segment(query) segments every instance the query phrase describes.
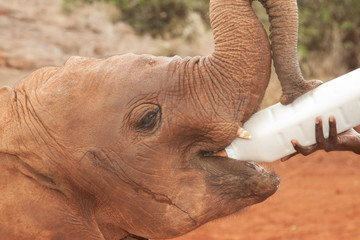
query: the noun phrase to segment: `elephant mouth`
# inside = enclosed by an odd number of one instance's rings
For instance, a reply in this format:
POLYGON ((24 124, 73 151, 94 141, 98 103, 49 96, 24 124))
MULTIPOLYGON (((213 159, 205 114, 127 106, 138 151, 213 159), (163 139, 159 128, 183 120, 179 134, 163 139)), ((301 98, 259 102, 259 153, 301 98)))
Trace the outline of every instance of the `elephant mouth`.
POLYGON ((274 194, 277 190, 279 186, 280 180, 274 171, 269 171, 255 162, 247 161, 239 161, 228 157, 221 153, 223 151, 217 151, 213 152, 203 152, 201 157, 197 162, 199 163, 201 168, 210 174, 209 180, 211 185, 224 189, 230 187, 234 191, 229 195, 235 195, 232 197, 243 198, 255 197, 260 198, 263 200, 274 194))
MULTIPOLYGON (((223 150, 212 152, 204 152, 204 156, 207 157, 221 157, 225 159, 228 159, 236 162, 237 160, 228 157, 228 156, 224 148, 223 150)), ((252 168, 257 171, 261 174, 265 174, 269 172, 265 169, 265 168, 258 164, 254 162, 250 161, 245 161, 246 165, 251 168, 252 168)))

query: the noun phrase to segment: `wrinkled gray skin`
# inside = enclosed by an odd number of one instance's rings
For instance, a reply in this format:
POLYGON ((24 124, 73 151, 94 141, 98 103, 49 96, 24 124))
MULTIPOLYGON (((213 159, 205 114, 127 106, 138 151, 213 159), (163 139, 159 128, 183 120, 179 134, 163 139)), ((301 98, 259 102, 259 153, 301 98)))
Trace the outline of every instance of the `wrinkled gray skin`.
POLYGON ((38 70, 25 79, 13 89, 7 88, 0 89, 0 167, 2 173, 0 179, 0 235, 6 239, 122 239, 130 235, 148 238, 170 238, 184 234, 207 222, 236 212, 245 207, 265 200, 277 190, 279 181, 275 174, 264 171, 254 164, 210 155, 223 149, 234 140, 238 129, 259 107, 270 77, 271 48, 277 73, 283 88, 282 103, 288 103, 304 92, 316 86, 318 82, 305 82, 301 74, 296 56, 297 32, 297 6, 295 0, 262 0, 269 13, 272 27, 271 47, 266 33, 251 8, 251 2, 247 0, 211 0, 210 16, 215 40, 215 51, 210 56, 186 58, 175 57, 171 58, 129 54, 102 59, 72 57, 61 67, 50 67, 38 70))

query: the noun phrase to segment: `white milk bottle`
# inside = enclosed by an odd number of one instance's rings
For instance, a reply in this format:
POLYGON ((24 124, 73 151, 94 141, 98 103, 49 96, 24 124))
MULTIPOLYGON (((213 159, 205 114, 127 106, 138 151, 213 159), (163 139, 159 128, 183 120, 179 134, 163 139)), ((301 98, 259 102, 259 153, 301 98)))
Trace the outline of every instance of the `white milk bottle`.
POLYGON ((316 143, 315 134, 315 117, 322 116, 324 135, 327 138, 329 134, 329 127, 328 122, 329 116, 334 116, 336 119, 338 133, 343 132, 353 127, 360 125, 360 68, 356 70, 323 84, 315 89, 301 96, 291 104, 285 106, 279 103, 262 110, 256 113, 244 124, 243 128, 251 134, 251 140, 237 138, 225 149, 229 157, 237 160, 263 162, 271 162, 296 152, 291 143, 291 139, 296 139, 301 145, 306 146, 311 145, 316 143))

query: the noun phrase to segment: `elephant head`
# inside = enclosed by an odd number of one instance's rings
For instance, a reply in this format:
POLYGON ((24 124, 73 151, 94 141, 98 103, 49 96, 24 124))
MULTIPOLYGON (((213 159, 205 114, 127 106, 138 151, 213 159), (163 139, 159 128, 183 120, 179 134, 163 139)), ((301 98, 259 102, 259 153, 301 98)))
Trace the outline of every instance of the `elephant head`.
POLYGON ((47 67, 34 72, 13 89, 3 88, 0 92, 1 104, 1 147, 3 176, 12 176, 19 171, 19 182, 32 181, 31 185, 12 185, 12 181, 8 180, 2 206, 12 206, 13 215, 6 214, 5 207, 0 207, 0 215, 4 221, 1 236, 11 236, 16 217, 28 214, 25 219, 33 228, 22 229, 22 235, 33 239, 34 234, 39 233, 71 239, 121 239, 129 234, 149 238, 169 238, 181 235, 194 229, 207 222, 236 212, 245 207, 265 200, 277 190, 279 182, 278 176, 253 163, 237 161, 213 154, 222 150, 233 141, 239 128, 258 109, 269 80, 272 48, 276 70, 282 83, 284 94, 283 101, 288 102, 304 91, 314 86, 315 82, 304 82, 297 61, 296 51, 297 31, 297 9, 295 0, 262 0, 272 20, 271 48, 266 32, 252 10, 250 0, 211 0, 210 16, 215 42, 215 50, 211 55, 201 57, 173 58, 129 54, 101 59, 72 57, 62 67, 47 67), (22 198, 25 192, 29 194, 22 198))

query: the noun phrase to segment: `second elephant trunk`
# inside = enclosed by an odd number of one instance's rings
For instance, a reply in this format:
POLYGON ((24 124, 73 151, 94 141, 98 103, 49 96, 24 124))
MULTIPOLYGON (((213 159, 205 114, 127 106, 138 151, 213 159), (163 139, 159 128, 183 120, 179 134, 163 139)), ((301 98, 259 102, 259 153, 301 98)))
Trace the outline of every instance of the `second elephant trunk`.
POLYGON ((270 24, 270 33, 271 47, 273 54, 274 66, 284 92, 289 91, 293 88, 293 85, 301 85, 304 81, 299 65, 297 52, 298 34, 298 9, 296 0, 260 0, 260 1, 266 9, 269 16, 270 24))

